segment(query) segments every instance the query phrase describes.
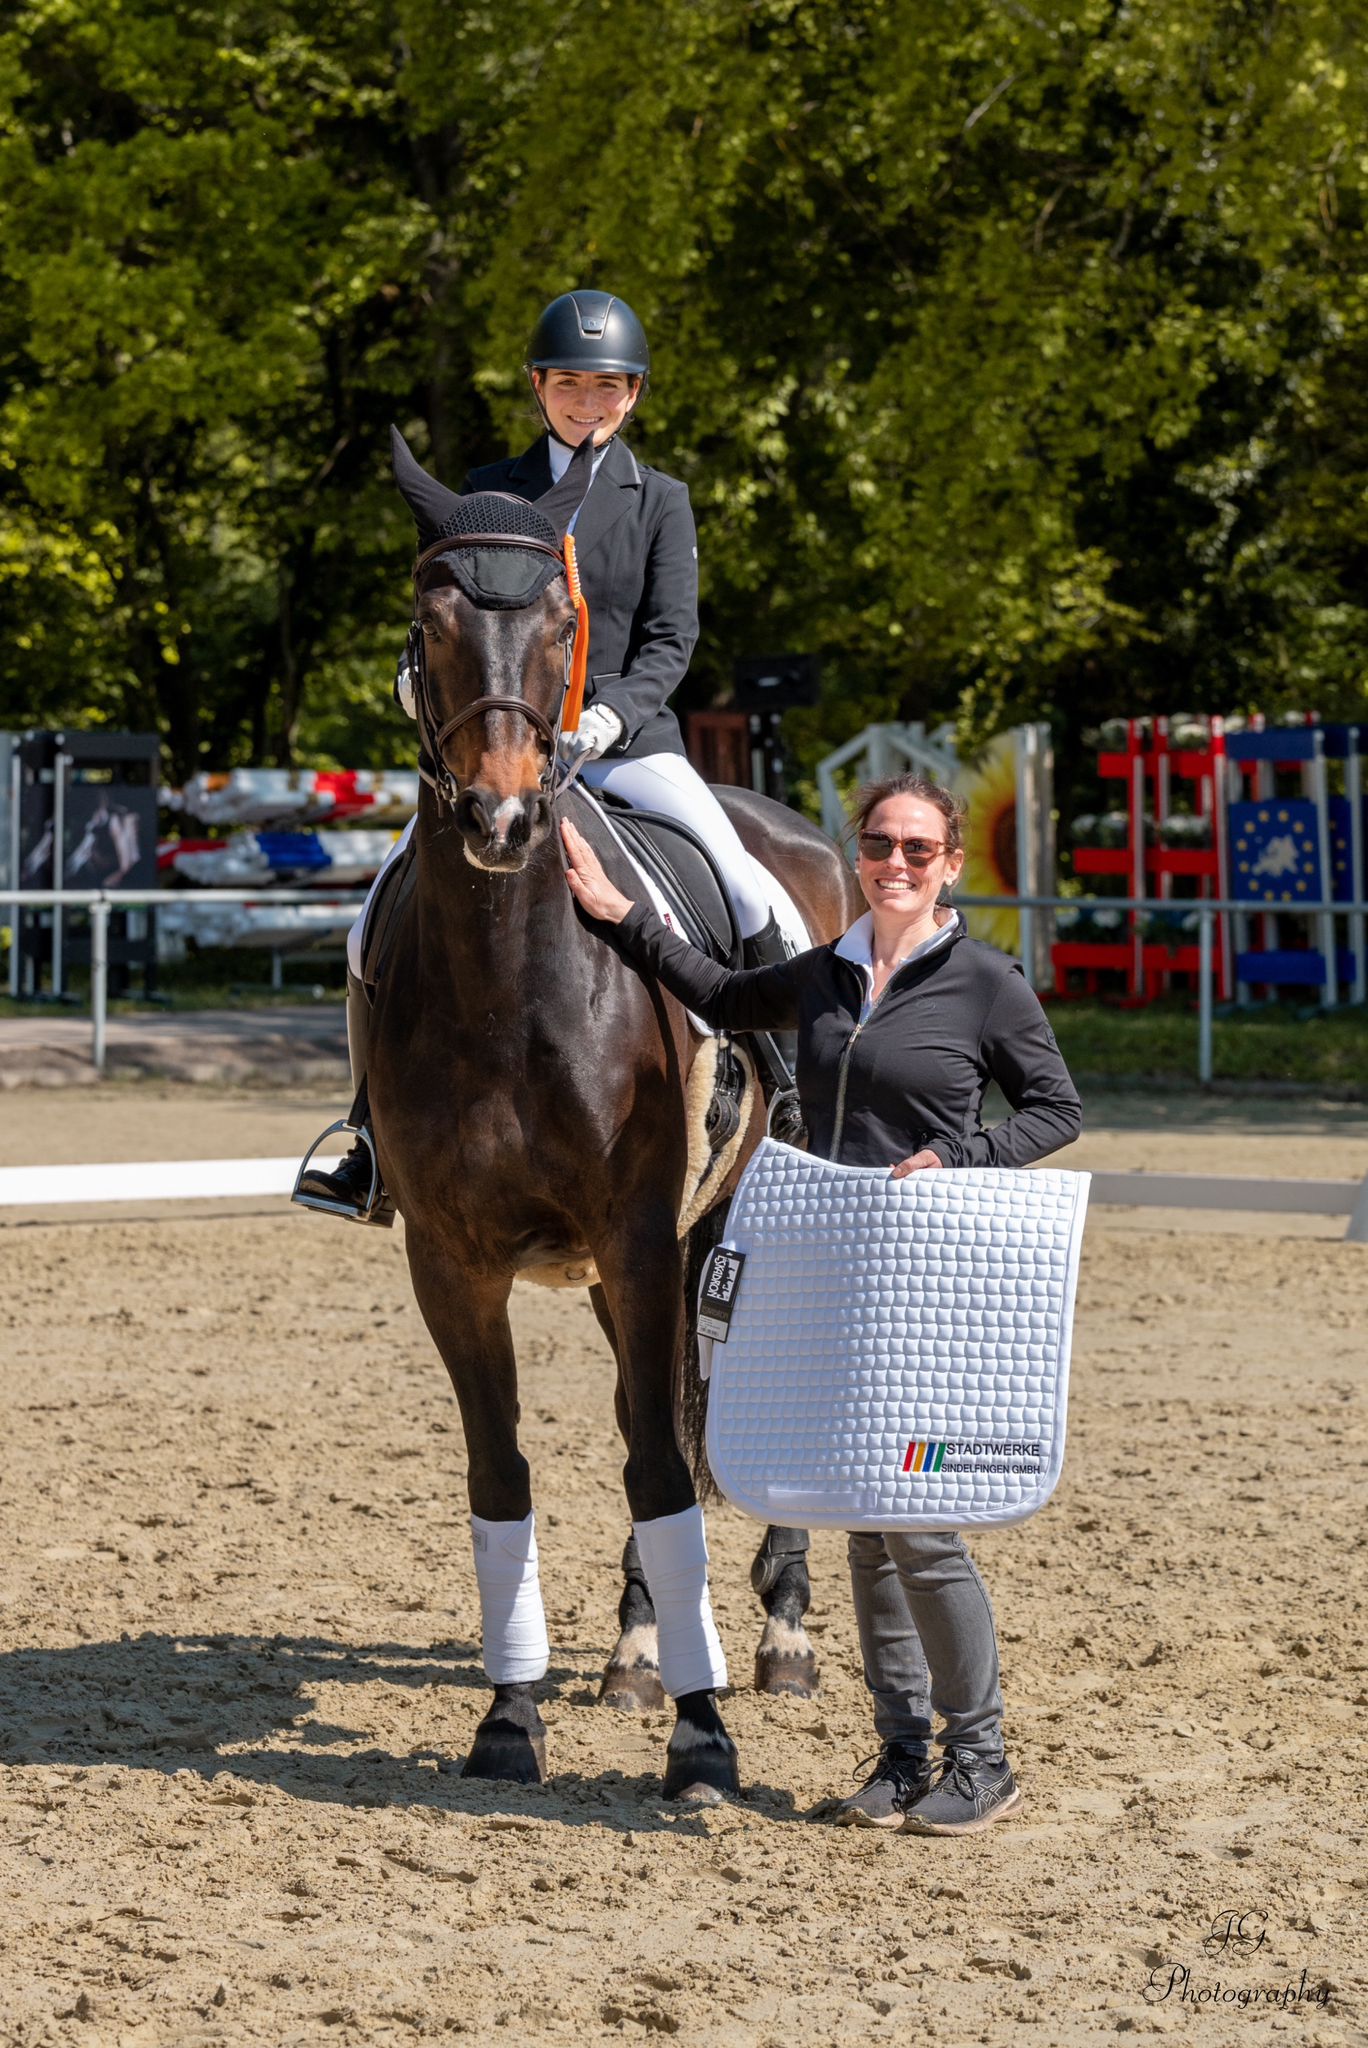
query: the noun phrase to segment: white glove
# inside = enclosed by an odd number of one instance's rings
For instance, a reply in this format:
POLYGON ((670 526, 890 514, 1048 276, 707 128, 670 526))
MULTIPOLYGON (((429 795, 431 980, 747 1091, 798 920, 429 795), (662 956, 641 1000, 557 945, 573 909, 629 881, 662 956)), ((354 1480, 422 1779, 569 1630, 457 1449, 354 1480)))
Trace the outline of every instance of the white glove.
POLYGON ((413 674, 409 663, 407 645, 399 657, 396 672, 394 690, 396 698, 409 718, 416 720, 417 714, 413 674))
POLYGON ((624 722, 617 713, 605 705, 594 704, 582 712, 578 727, 574 732, 562 733, 560 741, 560 754, 568 767, 580 761, 599 757, 620 739, 625 729, 624 722))

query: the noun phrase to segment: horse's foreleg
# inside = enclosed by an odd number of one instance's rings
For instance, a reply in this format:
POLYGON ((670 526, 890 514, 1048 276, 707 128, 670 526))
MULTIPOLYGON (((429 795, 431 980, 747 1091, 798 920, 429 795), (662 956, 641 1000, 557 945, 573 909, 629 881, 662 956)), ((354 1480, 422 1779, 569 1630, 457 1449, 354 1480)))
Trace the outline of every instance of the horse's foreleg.
POLYGON ((750 1580, 764 1607, 767 1619, 755 1659, 756 1691, 810 1698, 818 1690, 818 1667, 802 1621, 810 1603, 810 1584, 806 1559, 809 1543, 807 1531, 770 1526, 753 1561, 750 1580))
MULTIPOLYGON (((618 1609, 619 1636, 606 1665, 599 1693, 600 1702, 619 1711, 644 1713, 664 1706, 665 1696, 660 1680, 656 1618, 635 1537, 629 1534, 622 1557, 623 1587, 618 1609)), ((614 1406, 624 1445, 630 1444, 630 1410, 624 1386, 616 1333, 601 1286, 590 1289, 592 1308, 619 1364, 614 1406)))
POLYGON ((406 1249, 419 1308, 446 1365, 461 1411, 467 1448, 472 1545, 481 1605, 483 1663, 495 1697, 479 1726, 462 1775, 538 1783, 546 1776, 545 1733, 532 1688, 545 1674, 550 1655, 539 1582, 528 1465, 519 1448, 516 1365, 507 1315, 510 1277, 470 1273, 437 1246, 410 1229, 406 1249))
POLYGON ((623 1206, 633 1222, 594 1250, 616 1338, 628 1451, 624 1476, 634 1535, 657 1620, 661 1684, 676 1705, 677 1719, 668 1747, 664 1789, 667 1797, 707 1802, 739 1789, 736 1752, 716 1706, 715 1691, 726 1682, 725 1666, 711 1611, 703 1521, 687 1466, 675 1437, 673 1392, 683 1342, 683 1273, 672 1213, 657 1202, 623 1206))

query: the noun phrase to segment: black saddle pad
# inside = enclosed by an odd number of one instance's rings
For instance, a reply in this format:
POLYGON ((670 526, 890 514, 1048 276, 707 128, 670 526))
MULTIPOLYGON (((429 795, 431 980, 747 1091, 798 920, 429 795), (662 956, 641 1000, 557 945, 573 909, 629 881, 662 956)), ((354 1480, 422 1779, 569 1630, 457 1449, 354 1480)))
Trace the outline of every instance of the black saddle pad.
POLYGON ((741 942, 738 922, 722 872, 704 842, 686 826, 672 818, 634 808, 605 792, 591 791, 580 782, 576 792, 603 810, 614 830, 666 896, 682 927, 683 935, 718 964, 740 966, 741 942))

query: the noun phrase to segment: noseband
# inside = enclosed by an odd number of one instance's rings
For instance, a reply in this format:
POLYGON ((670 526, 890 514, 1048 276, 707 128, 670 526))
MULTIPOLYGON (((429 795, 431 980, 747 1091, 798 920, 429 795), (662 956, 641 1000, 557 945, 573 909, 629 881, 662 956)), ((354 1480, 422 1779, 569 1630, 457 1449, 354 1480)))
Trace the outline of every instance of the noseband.
MULTIPOLYGON (((547 745, 547 758, 537 784, 544 795, 551 789, 570 682, 575 631, 565 643, 565 672, 554 725, 544 713, 521 697, 493 694, 479 696, 434 732, 428 693, 426 649, 422 625, 415 619, 409 631, 408 661, 414 677, 414 696, 421 751, 418 773, 443 803, 454 808, 460 794, 459 786, 444 758, 443 749, 450 736, 472 719, 497 710, 516 712, 529 721, 547 745), (431 760, 431 770, 424 764, 423 754, 431 760)), ((442 539, 418 553, 412 572, 416 599, 421 574, 430 563, 460 548, 509 547, 549 556, 565 574, 571 574, 564 556, 548 544, 532 538, 505 534, 472 534, 442 539)))

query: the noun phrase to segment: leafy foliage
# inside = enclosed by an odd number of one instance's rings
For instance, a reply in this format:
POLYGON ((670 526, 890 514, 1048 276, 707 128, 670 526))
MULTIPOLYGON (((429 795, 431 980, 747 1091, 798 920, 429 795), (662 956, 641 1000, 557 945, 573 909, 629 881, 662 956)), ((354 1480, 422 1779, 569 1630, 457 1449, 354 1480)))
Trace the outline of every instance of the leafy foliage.
POLYGON ((545 297, 579 282, 606 283, 633 301, 654 339, 654 385, 637 430, 641 456, 688 479, 699 517, 705 628, 688 691, 705 702, 741 653, 819 647, 828 662, 824 705, 791 721, 806 762, 874 716, 958 716, 968 735, 1051 714, 1066 741, 1085 722, 1120 709, 1289 707, 1365 717, 1368 414, 1363 203, 1367 89, 1351 13, 1316 0, 1072 0, 1047 8, 984 0, 951 11, 922 0, 632 0, 504 9, 447 0, 23 1, 0 39, 0 271, 0 721, 159 724, 178 770, 241 759, 387 761, 409 750, 386 687, 405 616, 409 523, 386 480, 386 425, 396 417, 450 479, 535 430, 520 369, 528 324, 545 297))

